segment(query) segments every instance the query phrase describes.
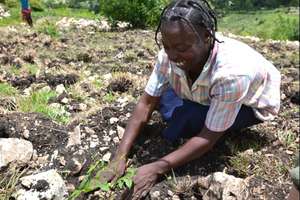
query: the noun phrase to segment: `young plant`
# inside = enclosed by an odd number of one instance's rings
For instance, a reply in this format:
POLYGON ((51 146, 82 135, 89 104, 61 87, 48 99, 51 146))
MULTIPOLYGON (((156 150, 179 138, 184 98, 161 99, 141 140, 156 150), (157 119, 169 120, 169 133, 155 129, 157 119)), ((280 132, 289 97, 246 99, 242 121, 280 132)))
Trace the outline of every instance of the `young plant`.
POLYGON ((106 170, 107 170, 107 166, 103 161, 99 161, 92 165, 91 165, 84 180, 80 183, 79 187, 71 194, 68 200, 74 200, 82 193, 88 193, 99 189, 105 192, 108 192, 115 188, 123 189, 126 187, 131 188, 133 185, 133 177, 136 173, 136 169, 132 168, 128 168, 124 176, 118 179, 115 183, 101 182, 101 175, 105 169, 106 170))

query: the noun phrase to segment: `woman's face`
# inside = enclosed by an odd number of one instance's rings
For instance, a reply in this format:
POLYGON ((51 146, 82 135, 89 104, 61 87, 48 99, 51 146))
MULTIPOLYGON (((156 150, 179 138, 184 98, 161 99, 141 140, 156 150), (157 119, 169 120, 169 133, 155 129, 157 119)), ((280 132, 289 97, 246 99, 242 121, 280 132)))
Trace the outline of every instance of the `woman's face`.
POLYGON ((171 61, 175 62, 179 68, 188 72, 191 71, 196 70, 200 68, 201 70, 207 59, 209 55, 210 47, 210 42, 208 33, 205 31, 201 31, 204 33, 199 36, 193 31, 191 27, 184 22, 180 21, 173 21, 169 22, 163 22, 161 27, 162 41, 165 51, 171 61))

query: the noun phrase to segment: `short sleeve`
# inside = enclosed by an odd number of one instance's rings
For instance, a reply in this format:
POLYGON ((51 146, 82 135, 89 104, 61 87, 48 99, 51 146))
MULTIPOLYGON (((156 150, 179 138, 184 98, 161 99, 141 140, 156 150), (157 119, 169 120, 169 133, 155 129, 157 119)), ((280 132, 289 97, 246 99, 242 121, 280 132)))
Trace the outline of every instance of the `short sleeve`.
POLYGON ((153 96, 161 96, 161 95, 168 85, 168 84, 169 63, 167 57, 163 50, 161 50, 158 55, 158 57, 153 71, 149 79, 145 88, 145 92, 150 95, 153 96))
POLYGON ((205 123, 207 128, 212 131, 218 132, 222 132, 226 130, 232 126, 243 103, 248 92, 250 84, 250 78, 247 76, 236 76, 228 78, 218 78, 212 85, 210 91, 210 95, 211 101, 209 110, 207 114, 205 123))

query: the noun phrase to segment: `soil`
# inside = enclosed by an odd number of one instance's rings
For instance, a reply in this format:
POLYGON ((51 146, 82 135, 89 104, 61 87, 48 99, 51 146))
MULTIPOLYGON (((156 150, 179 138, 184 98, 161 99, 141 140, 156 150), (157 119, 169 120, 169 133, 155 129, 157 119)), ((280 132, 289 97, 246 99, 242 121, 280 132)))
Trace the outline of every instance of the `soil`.
MULTIPOLYGON (((11 137, 22 138, 31 141, 39 158, 46 156, 46 161, 44 165, 33 165, 30 169, 47 169, 54 168, 62 172, 71 168, 69 161, 74 157, 80 161, 82 168, 74 174, 68 174, 64 176, 66 182, 78 186, 82 177, 94 161, 100 159, 107 152, 114 152, 118 144, 117 126, 125 128, 130 116, 136 104, 136 100, 141 94, 146 81, 152 70, 151 64, 157 50, 153 40, 154 32, 147 30, 131 30, 120 32, 90 32, 86 30, 66 31, 59 38, 52 38, 44 34, 32 30, 20 31, 25 28, 20 26, 14 37, 8 30, 0 29, 1 36, 0 43, 0 62, 4 68, 0 70, 0 81, 9 82, 20 91, 30 87, 34 84, 45 84, 53 88, 62 83, 67 88, 72 85, 81 85, 88 97, 95 98, 98 107, 88 106, 96 112, 83 111, 87 117, 79 118, 71 112, 72 121, 66 125, 60 124, 38 113, 23 113, 15 111, 0 115, 0 137, 11 137), (125 76, 111 81, 102 88, 96 90, 92 89, 79 77, 86 72, 91 77, 95 75, 101 76, 106 74, 115 72, 122 73, 128 73, 133 77, 125 76), (19 75, 14 74, 8 71, 13 65, 24 69, 26 63, 35 64, 40 67, 40 73, 35 75, 25 72, 19 75), (67 149, 68 135, 79 124, 81 133, 81 144, 67 149), (124 105, 117 101, 103 102, 103 96, 111 92, 120 97, 128 96, 133 97, 124 105), (91 134, 99 140, 96 148, 91 148, 91 134), (33 53, 24 53, 29 43, 33 53), (110 118, 118 118, 117 123, 111 123, 110 118), (25 130, 29 130, 29 136, 24 135, 25 130), (108 147, 101 152, 99 147, 108 147)), ((291 185, 288 169, 292 168, 295 155, 299 148, 299 57, 298 47, 284 43, 264 41, 256 42, 246 39, 242 39, 272 61, 282 74, 282 104, 279 116, 272 122, 267 122, 241 131, 228 133, 219 141, 211 152, 192 162, 174 170, 178 180, 184 180, 188 175, 193 179, 219 171, 224 171, 235 176, 243 178, 251 177, 248 188, 251 192, 251 199, 270 199, 281 200, 285 198, 291 185), (251 155, 253 159, 247 169, 238 169, 232 163, 230 159, 246 151, 253 150, 251 155), (285 144, 279 136, 282 132, 290 132, 298 141, 292 141, 294 146, 285 144), (274 163, 279 163, 286 168, 279 172, 275 168, 274 163), (269 161, 265 155, 272 155, 269 161), (263 161, 254 160, 260 157, 263 161)), ((156 111, 148 124, 142 131, 129 156, 132 161, 132 165, 137 167, 155 160, 177 148, 186 141, 182 140, 171 143, 161 138, 161 133, 166 125, 156 111)), ((160 199, 172 199, 168 194, 168 190, 176 191, 167 179, 163 177, 153 189, 160 191, 160 199)), ((202 199, 197 187, 191 187, 186 191, 177 192, 180 199, 202 199)), ((82 103, 81 98, 73 99, 71 94, 64 94, 53 102, 59 102, 64 98, 69 98, 74 103, 82 103)), ((92 193, 82 195, 79 199, 95 199, 99 198, 97 191, 92 193)), ((124 199, 130 191, 113 191, 117 199, 124 199)), ((151 199, 149 195, 144 199, 151 199)))

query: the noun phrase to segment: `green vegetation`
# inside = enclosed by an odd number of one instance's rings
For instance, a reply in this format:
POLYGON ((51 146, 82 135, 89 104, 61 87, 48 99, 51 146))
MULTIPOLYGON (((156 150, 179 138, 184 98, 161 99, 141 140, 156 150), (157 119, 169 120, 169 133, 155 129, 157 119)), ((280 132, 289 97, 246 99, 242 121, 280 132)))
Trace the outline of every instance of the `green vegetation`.
POLYGON ((114 102, 116 99, 116 97, 114 93, 112 92, 108 92, 108 94, 107 92, 103 98, 104 101, 110 103, 114 102))
POLYGON ((220 31, 225 32, 229 32, 240 35, 249 35, 258 37, 266 39, 271 38, 277 40, 298 40, 299 36, 299 18, 298 13, 289 13, 287 9, 278 9, 274 10, 262 10, 250 12, 230 12, 225 16, 219 20, 219 25, 220 31))
POLYGON ((25 169, 17 168, 14 164, 7 173, 0 173, 0 199, 3 200, 7 200, 11 199, 11 196, 15 191, 16 186, 19 181, 20 178, 25 174, 27 170, 25 167, 25 169))
POLYGON ((44 23, 39 24, 36 28, 39 33, 43 33, 52 37, 58 37, 60 35, 58 31, 57 27, 54 22, 51 21, 46 19, 46 20, 42 22, 44 23))
POLYGON ((120 178, 114 183, 101 182, 101 175, 105 169, 106 170, 107 170, 106 165, 107 164, 102 161, 97 161, 96 163, 91 165, 86 175, 84 180, 80 183, 79 187, 72 193, 68 199, 70 200, 74 200, 82 193, 87 193, 99 189, 105 192, 107 192, 116 187, 120 189, 122 189, 126 187, 131 188, 133 185, 133 180, 132 180, 135 174, 136 173, 134 168, 128 168, 124 176, 120 178))
POLYGON ((69 121, 69 117, 66 112, 64 107, 59 104, 58 103, 56 107, 55 104, 49 106, 48 103, 50 99, 56 97, 56 93, 52 91, 33 91, 30 96, 22 97, 19 98, 18 103, 18 107, 20 111, 25 112, 36 112, 41 113, 60 123, 66 123, 69 121))
POLYGON ((9 84, 7 83, 0 83, 0 97, 3 96, 13 96, 17 94, 17 90, 9 84))
POLYGON ((168 0, 149 0, 145 1, 139 0, 112 0, 108 3, 106 3, 106 0, 99 0, 101 6, 100 11, 105 16, 110 18, 114 25, 116 21, 126 21, 130 23, 134 27, 139 27, 143 28, 147 26, 151 26, 156 25, 159 19, 160 13, 163 7, 167 4, 168 0))

